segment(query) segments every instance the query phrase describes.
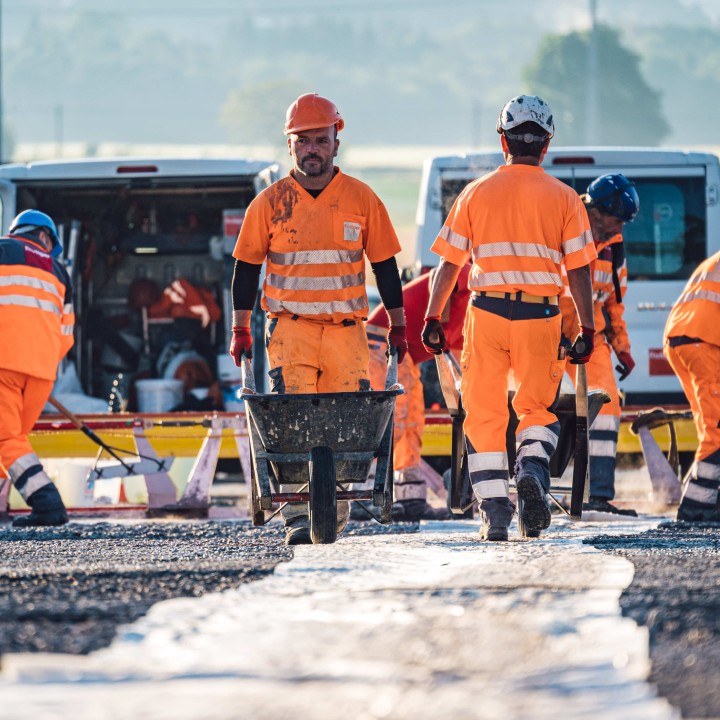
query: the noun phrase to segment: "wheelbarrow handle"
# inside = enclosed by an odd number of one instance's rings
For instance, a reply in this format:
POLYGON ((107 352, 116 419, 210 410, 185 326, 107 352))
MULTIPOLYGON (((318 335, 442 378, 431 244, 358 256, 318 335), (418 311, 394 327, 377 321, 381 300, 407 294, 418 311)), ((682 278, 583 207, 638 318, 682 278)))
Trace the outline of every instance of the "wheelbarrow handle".
POLYGON ((385 390, 389 390, 397 384, 398 378, 398 352, 396 347, 390 345, 388 349, 388 362, 385 386, 385 390))
POLYGON ((241 361, 242 383, 243 385, 241 393, 243 395, 252 394, 256 394, 256 387, 253 369, 251 360, 247 357, 243 356, 241 361))

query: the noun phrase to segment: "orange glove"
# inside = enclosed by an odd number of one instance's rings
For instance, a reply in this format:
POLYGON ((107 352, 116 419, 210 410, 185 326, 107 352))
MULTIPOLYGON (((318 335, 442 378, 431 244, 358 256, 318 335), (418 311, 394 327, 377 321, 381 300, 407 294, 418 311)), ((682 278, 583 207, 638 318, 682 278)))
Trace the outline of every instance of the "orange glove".
POLYGON ((229 353, 232 356, 237 367, 240 367, 243 355, 250 359, 252 358, 252 348, 253 340, 250 327, 233 327, 232 330, 233 337, 230 346, 229 353))

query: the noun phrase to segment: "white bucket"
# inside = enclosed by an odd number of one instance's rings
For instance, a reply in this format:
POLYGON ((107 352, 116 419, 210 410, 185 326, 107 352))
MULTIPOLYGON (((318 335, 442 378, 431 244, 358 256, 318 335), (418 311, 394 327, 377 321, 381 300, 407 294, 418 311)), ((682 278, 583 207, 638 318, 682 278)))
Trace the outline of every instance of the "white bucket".
POLYGON ((136 381, 136 386, 139 412, 150 413, 166 412, 182 402, 184 385, 183 380, 169 379, 146 379, 136 381))

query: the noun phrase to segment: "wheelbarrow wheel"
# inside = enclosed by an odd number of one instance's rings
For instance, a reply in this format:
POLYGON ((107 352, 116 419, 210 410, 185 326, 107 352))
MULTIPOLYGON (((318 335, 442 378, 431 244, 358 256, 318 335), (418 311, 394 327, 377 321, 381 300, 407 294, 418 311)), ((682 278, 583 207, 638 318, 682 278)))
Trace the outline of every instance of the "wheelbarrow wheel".
POLYGON ((312 541, 316 544, 329 544, 335 542, 337 535, 337 498, 335 465, 333 452, 330 447, 322 446, 311 449, 310 478, 310 528, 312 541))

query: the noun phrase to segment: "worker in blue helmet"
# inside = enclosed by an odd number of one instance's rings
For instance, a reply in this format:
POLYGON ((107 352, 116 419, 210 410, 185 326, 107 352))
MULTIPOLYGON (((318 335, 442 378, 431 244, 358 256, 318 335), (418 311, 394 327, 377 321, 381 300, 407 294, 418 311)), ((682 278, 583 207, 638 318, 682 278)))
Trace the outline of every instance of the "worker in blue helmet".
POLYGON ((58 257, 62 252, 62 247, 60 243, 57 227, 51 217, 44 213, 37 210, 25 210, 16 216, 12 222, 9 231, 9 235, 19 235, 27 237, 37 237, 41 231, 46 233, 50 240, 52 246, 49 252, 52 257, 58 257))
MULTIPOLYGON (((627 269, 622 232, 623 225, 634 220, 640 207, 638 194, 632 182, 620 173, 603 175, 591 182, 582 198, 586 208, 598 257, 592 264, 593 306, 595 326, 594 351, 586 366, 588 389, 601 389, 607 392, 612 401, 603 405, 589 429, 589 464, 590 496, 584 510, 624 515, 637 515, 634 510, 617 507, 610 502, 615 496, 615 477, 617 445, 621 414, 618 387, 613 370, 612 352, 618 361, 615 367, 621 382, 630 374, 635 366, 624 316, 623 298, 627 289, 627 269)), ((563 341, 566 347, 577 334, 578 323, 574 304, 566 288, 565 297, 560 298, 560 306, 563 317, 563 341)), ((577 366, 568 364, 567 371, 574 380, 577 366)))
POLYGON ((12 222, 7 236, 0 237, 0 312, 0 335, 3 347, 0 357, 0 479, 9 478, 21 496, 31 508, 31 513, 13 519, 13 528, 61 525, 67 522, 68 518, 61 496, 30 444, 29 435, 52 391, 58 364, 73 345, 74 316, 71 279, 58 256, 62 251, 55 224, 49 216, 36 210, 27 210, 19 214, 12 222))

